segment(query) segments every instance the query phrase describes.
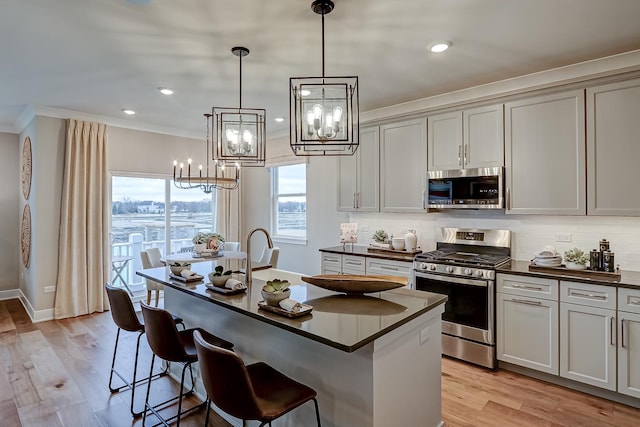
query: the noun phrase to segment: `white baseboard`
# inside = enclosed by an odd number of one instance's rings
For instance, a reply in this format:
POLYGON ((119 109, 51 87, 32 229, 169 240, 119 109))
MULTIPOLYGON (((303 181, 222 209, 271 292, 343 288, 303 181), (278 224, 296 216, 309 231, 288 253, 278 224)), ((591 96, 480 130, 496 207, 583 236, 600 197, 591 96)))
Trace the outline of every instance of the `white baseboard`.
POLYGON ((44 321, 53 320, 54 318, 54 310, 53 308, 41 310, 35 310, 28 299, 24 294, 20 288, 10 290, 0 291, 0 300, 15 299, 17 298, 22 304, 30 318, 33 323, 36 323, 44 321))

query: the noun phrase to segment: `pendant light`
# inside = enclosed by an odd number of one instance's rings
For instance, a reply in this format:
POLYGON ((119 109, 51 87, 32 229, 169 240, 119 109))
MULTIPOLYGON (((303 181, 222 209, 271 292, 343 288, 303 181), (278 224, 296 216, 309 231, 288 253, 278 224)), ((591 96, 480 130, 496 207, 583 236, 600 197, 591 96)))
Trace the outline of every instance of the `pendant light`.
POLYGON ((212 107, 213 125, 213 137, 215 149, 214 158, 220 165, 234 165, 263 167, 265 163, 266 139, 266 109, 251 109, 242 107, 242 58, 249 55, 250 51, 245 47, 235 47, 231 50, 234 55, 239 57, 239 108, 212 107))
POLYGON ((359 143, 359 107, 358 76, 342 77, 331 77, 325 76, 325 60, 324 17, 334 9, 334 2, 330 0, 314 0, 311 7, 313 11, 322 16, 322 77, 290 77, 290 145, 295 155, 302 156, 328 156, 353 155, 357 150, 359 143))

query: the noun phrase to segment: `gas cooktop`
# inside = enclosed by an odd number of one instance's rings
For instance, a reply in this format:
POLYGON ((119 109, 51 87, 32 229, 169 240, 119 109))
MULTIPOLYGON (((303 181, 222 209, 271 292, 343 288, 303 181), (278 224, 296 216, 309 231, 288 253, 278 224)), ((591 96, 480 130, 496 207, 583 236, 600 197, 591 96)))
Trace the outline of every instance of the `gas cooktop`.
POLYGON ((504 264, 510 261, 510 257, 506 255, 494 254, 484 254, 468 252, 447 251, 439 250, 433 250, 435 251, 426 252, 416 255, 415 261, 420 262, 427 262, 445 264, 457 264, 477 266, 491 268, 495 268, 504 264))

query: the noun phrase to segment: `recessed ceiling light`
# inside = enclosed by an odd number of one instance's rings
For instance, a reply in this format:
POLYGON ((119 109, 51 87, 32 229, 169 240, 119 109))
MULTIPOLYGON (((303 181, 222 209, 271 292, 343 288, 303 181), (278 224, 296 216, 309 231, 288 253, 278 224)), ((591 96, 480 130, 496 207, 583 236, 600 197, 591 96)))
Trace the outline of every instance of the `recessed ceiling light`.
POLYGON ((452 42, 448 41, 438 41, 432 43, 428 45, 428 49, 433 53, 440 53, 446 51, 452 44, 452 42))
POLYGON ((126 109, 121 110, 126 114, 128 115, 132 115, 136 114, 134 110, 126 109))
POLYGON ((159 88, 159 90, 162 94, 167 95, 171 95, 175 92, 174 91, 168 88, 162 88, 163 87, 159 88))
POLYGON ((279 123, 284 121, 286 119, 283 117, 277 117, 274 119, 276 122, 280 122, 279 123))
POLYGON ((310 91, 308 90, 301 90, 300 93, 302 96, 306 96, 310 95, 310 91))

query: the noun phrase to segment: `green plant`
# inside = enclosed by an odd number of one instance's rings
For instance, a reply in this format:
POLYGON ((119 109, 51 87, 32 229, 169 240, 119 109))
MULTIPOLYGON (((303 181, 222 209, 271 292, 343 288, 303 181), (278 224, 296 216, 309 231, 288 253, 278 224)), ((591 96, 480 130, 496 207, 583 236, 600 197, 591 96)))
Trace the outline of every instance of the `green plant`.
POLYGON ((566 262, 570 262, 578 264, 586 265, 589 261, 589 254, 577 248, 573 248, 564 252, 564 258, 566 262))
POLYGON ((287 291, 289 288, 289 282, 286 280, 282 280, 275 278, 277 279, 275 279, 271 281, 267 281, 266 285, 264 285, 262 289, 266 292, 273 292, 271 293, 283 292, 287 291))
POLYGON ((217 233, 209 232, 199 232, 192 238, 192 242, 195 244, 204 244, 208 243, 211 238, 216 238, 222 243, 226 242, 223 236, 217 233))
POLYGON ((232 274, 232 270, 231 270, 224 271, 224 269, 222 266, 216 266, 214 270, 215 270, 215 273, 212 275, 216 277, 219 276, 223 276, 230 275, 232 274))
POLYGON ((385 242, 388 238, 388 235, 385 230, 381 229, 377 230, 376 231, 372 237, 376 242, 381 243, 385 242))

